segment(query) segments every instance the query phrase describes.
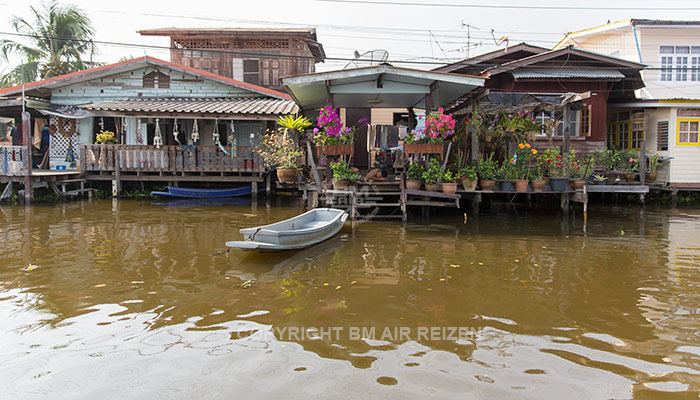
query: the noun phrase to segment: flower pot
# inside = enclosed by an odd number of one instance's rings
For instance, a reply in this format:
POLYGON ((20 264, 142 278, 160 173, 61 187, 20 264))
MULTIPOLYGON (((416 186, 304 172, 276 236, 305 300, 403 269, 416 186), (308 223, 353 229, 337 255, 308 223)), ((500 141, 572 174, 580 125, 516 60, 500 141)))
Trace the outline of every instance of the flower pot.
POLYGON ((410 144, 403 144, 403 150, 404 154, 443 154, 443 144, 441 143, 436 144, 416 143, 412 143, 410 144))
POLYGON ((657 177, 657 173, 655 172, 645 173, 645 183, 652 183, 655 181, 657 177))
POLYGON ((538 192, 544 191, 543 190, 544 188, 547 182, 548 181, 541 179, 543 180, 533 180, 532 183, 533 191, 538 192))
POLYGON ((277 168, 276 172, 277 174, 278 180, 282 183, 294 183, 296 180, 297 173, 297 169, 295 168, 277 168))
POLYGON ((595 185, 605 185, 607 184, 607 180, 594 180, 593 183, 595 185))
POLYGON ((425 187, 426 191, 433 192, 438 192, 440 189, 440 184, 434 183, 431 184, 427 183, 426 182, 425 187))
POLYGON ((353 183, 354 182, 352 182, 345 180, 333 180, 333 182, 332 182, 334 190, 341 190, 348 191, 353 183))
POLYGON ((447 194, 456 194, 457 190, 457 185, 459 185, 455 182, 456 183, 442 183, 442 191, 447 194))
POLYGON ((461 182, 463 187, 465 191, 474 191, 476 188, 478 181, 479 180, 475 179, 472 181, 465 179, 464 178, 461 182))
POLYGON ((486 179, 480 179, 479 182, 480 185, 482 190, 487 191, 493 191, 496 184, 496 180, 486 179))
POLYGON ((637 177, 637 173, 631 172, 629 172, 624 174, 625 179, 627 182, 631 182, 635 181, 637 177))
POLYGON ((520 179, 515 181, 515 188, 516 192, 527 192, 528 188, 529 180, 525 179, 520 179))
POLYGON ((500 190, 506 192, 510 192, 514 191, 514 181, 512 180, 501 180, 500 183, 500 190))
POLYGON ((420 190, 421 188, 422 182, 419 180, 414 180, 410 179, 406 181, 406 188, 412 190, 420 190))
POLYGON ((485 136, 485 142, 491 142, 493 137, 489 135, 485 136))
POLYGON ((586 185, 586 181, 584 180, 575 180, 573 181, 572 182, 572 186, 573 186, 575 190, 582 190, 586 185))
POLYGON ((562 192, 568 190, 569 178, 563 177, 550 177, 549 180, 552 192, 553 191, 558 192, 562 192))

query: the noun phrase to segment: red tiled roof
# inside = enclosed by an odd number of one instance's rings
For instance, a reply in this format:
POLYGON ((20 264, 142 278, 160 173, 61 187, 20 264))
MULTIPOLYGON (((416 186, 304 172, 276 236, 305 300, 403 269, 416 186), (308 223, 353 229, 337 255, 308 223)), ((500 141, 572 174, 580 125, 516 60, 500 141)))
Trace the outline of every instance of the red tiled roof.
MULTIPOLYGON (((87 76, 102 72, 133 64, 146 63, 150 63, 176 69, 242 88, 277 98, 292 99, 288 94, 260 86, 226 77, 209 72, 151 57, 144 56, 111 64, 74 72, 24 84, 25 90, 36 89, 54 83, 59 83, 62 81, 69 80, 83 76, 87 76)), ((0 95, 17 93, 21 91, 22 85, 0 89, 0 95)))

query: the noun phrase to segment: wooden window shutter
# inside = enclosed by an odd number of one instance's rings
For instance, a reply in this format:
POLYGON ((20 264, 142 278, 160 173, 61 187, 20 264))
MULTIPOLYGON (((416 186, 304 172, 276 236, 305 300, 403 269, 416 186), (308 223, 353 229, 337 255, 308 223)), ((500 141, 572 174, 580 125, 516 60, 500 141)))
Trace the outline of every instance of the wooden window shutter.
POLYGON ((591 118, 592 120, 591 113, 591 105, 587 105, 582 109, 580 113, 579 136, 591 136, 591 127, 592 123, 591 118))
POLYGON ((155 72, 150 73, 143 76, 143 88, 155 88, 155 72))
POLYGON ((657 149, 660 151, 667 151, 668 149, 669 124, 669 121, 657 121, 657 149))

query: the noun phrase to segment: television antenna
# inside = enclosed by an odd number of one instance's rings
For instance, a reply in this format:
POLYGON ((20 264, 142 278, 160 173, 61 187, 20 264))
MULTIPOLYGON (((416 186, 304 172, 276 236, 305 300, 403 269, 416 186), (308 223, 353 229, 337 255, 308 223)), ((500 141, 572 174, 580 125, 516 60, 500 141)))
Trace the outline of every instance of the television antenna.
POLYGON ((492 37, 497 47, 498 46, 499 46, 505 42, 506 44, 505 48, 506 52, 509 46, 509 37, 514 31, 515 30, 510 30, 507 34, 503 36, 498 39, 496 39, 494 34, 495 32, 492 28, 491 33, 492 37))
POLYGON ((467 39, 466 54, 466 58, 469 58, 469 53, 471 46, 471 37, 470 32, 471 34, 471 29, 479 30, 481 29, 477 27, 470 24, 468 22, 466 25, 462 19, 462 29, 467 28, 467 39))
POLYGON ((354 59, 347 63, 343 69, 347 69, 352 66, 352 67, 357 68, 363 66, 370 66, 382 64, 387 62, 389 55, 388 51, 381 49, 376 49, 361 53, 355 49, 354 54, 354 59))

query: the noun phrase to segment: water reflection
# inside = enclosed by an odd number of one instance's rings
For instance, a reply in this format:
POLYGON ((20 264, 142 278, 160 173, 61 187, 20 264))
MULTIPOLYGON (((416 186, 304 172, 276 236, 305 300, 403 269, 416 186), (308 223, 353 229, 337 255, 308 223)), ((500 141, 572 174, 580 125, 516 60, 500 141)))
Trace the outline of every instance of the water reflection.
POLYGON ((0 356, 0 378, 11 383, 11 394, 66 392, 66 397, 91 397, 109 381, 118 396, 146 398, 154 394, 222 396, 244 390, 262 396, 273 394, 303 397, 332 390, 357 397, 369 393, 395 397, 415 393, 445 398, 467 391, 485 396, 622 398, 666 391, 699 391, 700 347, 698 323, 700 272, 700 213, 614 208, 593 210, 585 235, 577 219, 560 219, 548 214, 492 214, 465 222, 459 214, 417 223, 372 222, 359 225, 315 247, 295 252, 263 255, 235 252, 212 256, 243 227, 263 224, 298 214, 299 208, 225 204, 172 207, 129 201, 97 201, 54 206, 1 208, 0 253, 0 340, 13 350, 0 356), (435 340, 415 335, 424 327, 462 327, 469 333, 457 339, 435 340), (308 330, 311 334, 297 340, 279 334, 290 327, 308 330), (350 330, 375 328, 375 336, 348 337, 350 330), (407 328, 412 334, 381 336, 385 329, 407 328), (318 335, 325 328, 338 328, 338 338, 318 335), (94 378, 94 384, 80 385, 85 375, 94 378), (241 282, 256 281, 247 289, 241 282))

